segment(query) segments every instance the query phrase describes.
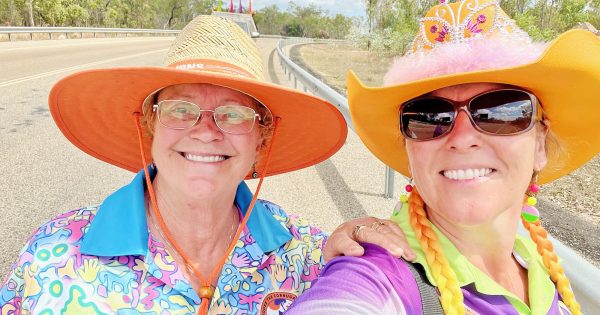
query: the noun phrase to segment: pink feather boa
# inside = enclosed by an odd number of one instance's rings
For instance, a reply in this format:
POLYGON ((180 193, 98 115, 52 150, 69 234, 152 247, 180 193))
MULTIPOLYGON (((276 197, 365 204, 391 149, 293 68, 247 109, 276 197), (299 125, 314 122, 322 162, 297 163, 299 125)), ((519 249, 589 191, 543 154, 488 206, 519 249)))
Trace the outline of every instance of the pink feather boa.
POLYGON ((402 84, 422 79, 451 74, 494 69, 514 67, 527 64, 536 61, 543 53, 547 45, 546 43, 534 43, 516 39, 510 36, 497 36, 492 38, 478 39, 463 43, 438 44, 435 48, 427 52, 419 52, 402 56, 395 59, 384 78, 384 85, 386 86, 402 84))

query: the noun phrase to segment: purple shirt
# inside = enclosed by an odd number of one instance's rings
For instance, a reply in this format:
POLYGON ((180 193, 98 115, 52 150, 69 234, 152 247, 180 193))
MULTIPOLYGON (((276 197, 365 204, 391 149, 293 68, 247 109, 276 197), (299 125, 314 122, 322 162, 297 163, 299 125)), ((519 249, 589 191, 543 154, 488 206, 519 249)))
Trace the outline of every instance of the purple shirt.
MULTIPOLYGON (((365 255, 361 257, 339 257, 328 263, 317 280, 313 283, 312 288, 301 295, 292 305, 287 314, 293 315, 332 314, 422 314, 422 310, 420 294, 414 277, 404 261, 396 258, 380 247, 370 244, 365 244, 365 255)), ((475 314, 521 314, 503 295, 488 295, 477 292, 474 283, 462 287, 465 305, 468 312, 475 314)), ((542 314, 571 314, 560 300, 555 289, 553 302, 549 310, 542 314)))

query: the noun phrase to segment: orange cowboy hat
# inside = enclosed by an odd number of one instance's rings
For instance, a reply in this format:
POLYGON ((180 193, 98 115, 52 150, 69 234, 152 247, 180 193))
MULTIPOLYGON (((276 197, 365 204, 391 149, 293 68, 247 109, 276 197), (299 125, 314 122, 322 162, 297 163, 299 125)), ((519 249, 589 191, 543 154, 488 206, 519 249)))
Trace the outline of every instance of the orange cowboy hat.
POLYGON ((486 82, 507 84, 521 87, 535 94, 541 104, 545 116, 565 153, 551 159, 539 175, 539 183, 546 183, 566 175, 581 166, 600 152, 600 133, 594 130, 600 116, 600 102, 596 91, 600 91, 600 38, 585 30, 571 30, 561 35, 549 44, 536 44, 504 13, 496 1, 464 1, 452 3, 443 3, 432 8, 420 22, 420 28, 409 53, 397 59, 385 78, 387 86, 378 88, 364 86, 354 73, 350 72, 348 78, 348 97, 351 115, 357 134, 375 156, 405 176, 410 176, 409 163, 399 124, 400 105, 416 97, 444 87, 467 83, 486 82))
MULTIPOLYGON (((347 126, 342 115, 334 106, 319 98, 274 84, 265 81, 261 57, 255 43, 241 28, 231 21, 213 16, 199 16, 187 25, 177 37, 169 50, 163 67, 134 67, 90 70, 77 73, 64 78, 55 84, 50 93, 49 100, 51 114, 57 125, 70 142, 83 151, 101 160, 133 172, 143 169, 134 114, 142 113, 145 100, 152 100, 155 93, 166 86, 187 83, 204 83, 230 88, 247 94, 266 106, 280 122, 266 175, 280 174, 310 166, 325 160, 336 152, 344 143, 347 133, 347 126)), ((150 157, 151 139, 146 136, 143 140, 145 156, 150 157)))

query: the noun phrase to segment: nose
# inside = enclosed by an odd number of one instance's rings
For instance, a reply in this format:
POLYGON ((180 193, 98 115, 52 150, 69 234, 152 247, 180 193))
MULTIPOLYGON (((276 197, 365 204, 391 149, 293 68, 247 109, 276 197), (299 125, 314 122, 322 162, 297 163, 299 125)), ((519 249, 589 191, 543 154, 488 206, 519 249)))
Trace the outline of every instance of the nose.
POLYGON ((191 138, 199 140, 203 142, 208 142, 221 140, 224 136, 222 131, 218 128, 211 113, 203 112, 197 123, 190 129, 189 134, 191 138))
POLYGON ((448 149, 458 151, 469 151, 480 147, 482 134, 473 126, 468 114, 463 110, 459 111, 452 129, 446 140, 448 149))

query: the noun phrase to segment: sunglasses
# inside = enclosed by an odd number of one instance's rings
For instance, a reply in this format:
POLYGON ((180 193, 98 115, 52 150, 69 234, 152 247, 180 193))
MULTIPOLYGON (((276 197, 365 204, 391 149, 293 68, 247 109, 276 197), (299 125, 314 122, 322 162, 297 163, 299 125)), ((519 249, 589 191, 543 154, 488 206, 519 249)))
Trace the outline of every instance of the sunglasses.
POLYGON ((153 106, 153 111, 157 113, 160 124, 170 129, 183 130, 191 128, 202 119, 206 113, 210 113, 215 124, 221 131, 231 134, 246 134, 252 131, 257 119, 261 122, 261 118, 254 109, 247 106, 236 104, 223 105, 211 110, 201 109, 198 105, 191 102, 180 100, 163 100, 153 106))
POLYGON ((429 96, 422 96, 403 103, 400 109, 400 128, 404 137, 418 141, 432 140, 446 135, 452 130, 459 112, 465 111, 475 129, 485 134, 496 135, 514 135, 528 131, 532 128, 538 115, 537 106, 537 98, 532 94, 524 90, 507 88, 487 91, 460 102, 441 97, 429 96))

